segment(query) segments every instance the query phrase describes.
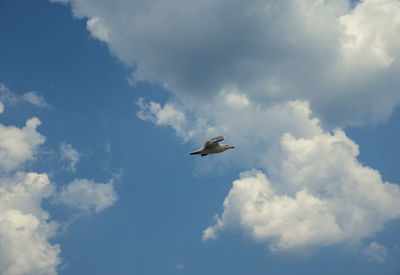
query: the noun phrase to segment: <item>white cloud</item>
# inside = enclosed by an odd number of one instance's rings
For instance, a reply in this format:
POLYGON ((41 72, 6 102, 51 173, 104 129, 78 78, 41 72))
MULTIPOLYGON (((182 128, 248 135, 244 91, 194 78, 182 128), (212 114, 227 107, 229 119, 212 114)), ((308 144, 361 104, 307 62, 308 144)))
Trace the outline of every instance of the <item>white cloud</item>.
POLYGON ((80 155, 78 151, 73 148, 71 144, 66 144, 65 142, 63 143, 62 143, 60 147, 61 159, 65 161, 69 162, 67 167, 65 168, 68 170, 74 172, 76 171, 75 165, 78 163, 80 159, 80 155))
POLYGON ((107 183, 97 183, 91 180, 83 179, 77 179, 65 186, 64 186, 59 194, 58 199, 61 202, 67 205, 81 209, 89 213, 89 212, 93 211, 98 212, 103 210, 113 205, 117 199, 117 195, 114 189, 113 182, 111 181, 107 183))
POLYGON ((43 96, 39 95, 35 92, 33 90, 22 95, 21 99, 37 107, 44 108, 50 108, 50 105, 44 100, 43 96))
POLYGON ((20 168, 25 161, 33 159, 38 146, 44 142, 45 138, 36 131, 36 127, 41 124, 37 118, 32 118, 26 122, 26 126, 22 128, 0 125, 0 166, 4 176, 0 178, 0 273, 9 275, 20 274, 56 274, 56 268, 60 261, 60 249, 58 245, 50 244, 49 239, 56 233, 57 223, 49 221, 49 214, 41 208, 41 201, 52 194, 53 186, 49 181, 46 174, 29 173, 19 172, 5 176, 15 169, 20 168))
POLYGON ((248 100, 268 105, 289 100, 307 100, 324 125, 337 126, 384 120, 400 101, 400 96, 398 92, 400 67, 398 59, 400 52, 398 15, 400 11, 400 4, 395 0, 366 0, 359 3, 352 10, 348 0, 330 1, 289 0, 220 2, 206 1, 187 1, 177 4, 175 0, 133 1, 116 0, 111 7, 107 1, 70 0, 71 5, 74 15, 79 18, 87 18, 88 28, 92 35, 107 43, 112 53, 125 63, 135 68, 132 78, 136 81, 155 81, 163 85, 185 103, 197 100, 207 104, 222 90, 228 90, 233 87, 245 92, 248 100))
POLYGON ((22 95, 17 94, 13 92, 3 84, 1 82, 0 84, 0 100, 3 103, 11 105, 16 104, 16 103, 25 101, 37 107, 42 108, 51 108, 51 105, 47 103, 43 97, 35 92, 36 91, 31 91, 26 93, 22 95))
POLYGON ((186 125, 186 117, 184 113, 176 108, 172 104, 168 103, 161 107, 159 103, 152 101, 146 104, 142 98, 137 101, 137 104, 140 108, 137 114, 139 118, 143 120, 152 122, 157 125, 164 126, 170 126, 175 130, 177 135, 185 139, 189 137, 186 133, 184 128, 186 125))
MULTIPOLYGON (((27 120, 25 127, 20 128, 13 126, 7 126, 0 124, 0 169, 2 173, 0 180, 0 273, 6 275, 29 274, 56 274, 56 268, 60 262, 60 249, 58 245, 50 243, 49 239, 55 235, 58 224, 49 220, 49 213, 41 208, 41 202, 52 194, 54 187, 50 182, 46 174, 29 173, 14 171, 22 167, 23 163, 29 160, 33 160, 39 145, 43 144, 46 138, 35 130, 41 123, 39 119, 35 117, 27 120)), ((0 97, 8 103, 12 102, 13 94, 4 86, 0 86, 6 92, 0 97)))
POLYGON ((50 243, 50 239, 57 233, 58 224, 50 219, 50 214, 41 207, 42 200, 52 196, 58 198, 63 202, 73 207, 77 207, 87 211, 93 210, 98 212, 112 205, 118 199, 111 181, 107 184, 97 183, 84 179, 75 181, 63 188, 59 194, 55 193, 55 186, 51 184, 46 174, 28 173, 14 170, 20 167, 23 162, 34 158, 34 153, 39 145, 43 143, 45 138, 35 131, 40 122, 36 117, 27 121, 26 126, 22 129, 12 126, 7 126, 0 125, 0 166, 4 173, 0 180, 0 273, 7 275, 32 274, 57 274, 56 270, 61 261, 60 254, 61 250, 59 245, 50 243))
POLYGON ((0 100, 1 100, 3 104, 14 104, 20 100, 20 98, 3 84, 4 83, 0 83, 0 100))
POLYGON ((348 66, 357 66, 357 68, 363 70, 371 68, 376 69, 380 67, 389 67, 400 55, 400 23, 397 19, 400 15, 400 2, 396 0, 377 0, 373 1, 364 1, 355 7, 351 13, 340 18, 340 22, 344 27, 345 36, 342 46, 342 50, 348 66))
POLYGON ((43 199, 48 197, 52 194, 53 187, 46 174, 28 173, 19 172, 13 178, 0 178, 0 273, 6 275, 33 274, 57 274, 56 268, 60 262, 60 248, 58 245, 49 243, 49 239, 55 235, 57 228, 57 223, 49 221, 49 214, 41 208, 41 203, 43 199))
POLYGON ((35 117, 28 119, 24 128, 18 128, 14 126, 7 126, 0 124, 0 168, 4 170, 8 170, 17 168, 24 162, 28 160, 32 160, 36 151, 37 151, 37 147, 45 142, 45 137, 36 131, 36 129, 41 123, 39 119, 35 117))
POLYGON ((222 93, 225 99, 225 104, 233 108, 243 108, 249 106, 250 103, 246 95, 247 94, 242 94, 235 90, 229 92, 223 91, 223 93, 222 93))
POLYGON ((105 42, 109 42, 109 32, 106 26, 101 23, 99 18, 95 17, 90 19, 87 22, 87 28, 93 35, 95 37, 105 42))
POLYGON ((385 261, 389 254, 388 249, 384 246, 383 246, 376 242, 371 242, 369 246, 364 250, 364 254, 370 262, 371 261, 375 261, 381 263, 382 263, 385 261))
POLYGON ((400 216, 400 189, 397 185, 382 181, 379 172, 357 162, 358 146, 340 130, 336 130, 333 134, 321 133, 309 138, 296 138, 291 134, 284 134, 281 140, 281 154, 279 160, 279 175, 275 174, 272 180, 268 179, 265 173, 258 171, 242 173, 240 179, 234 181, 233 186, 224 202, 224 210, 221 216, 214 225, 206 229, 203 234, 203 239, 215 239, 220 231, 238 230, 258 242, 269 242, 271 250, 291 250, 301 248, 317 247, 340 243, 359 241, 362 237, 372 236, 383 227, 386 222, 400 216))
MULTIPOLYGON (((250 101, 248 106, 244 108, 231 108, 231 106, 224 104, 225 94, 220 94, 215 100, 223 103, 216 107, 213 105, 199 105, 197 109, 188 107, 189 111, 177 109, 179 113, 191 112, 187 119, 167 125, 174 128, 179 136, 186 140, 190 140, 195 146, 200 146, 208 138, 219 135, 224 135, 226 138, 225 142, 237 146, 233 158, 228 154, 221 155, 216 159, 210 158, 206 163, 202 163, 202 169, 210 168, 214 170, 225 166, 236 165, 243 168, 264 168, 267 163, 275 163, 276 158, 275 154, 279 153, 276 149, 282 135, 287 132, 291 132, 297 136, 308 137, 321 132, 318 119, 310 118, 311 113, 308 103, 299 101, 289 102, 268 107, 264 107, 250 101)), ((156 111, 151 112, 150 104, 145 104, 139 113, 139 117, 157 124, 155 115, 156 111), (149 119, 151 113, 154 117, 149 119)), ((157 103, 153 103, 158 108, 152 108, 155 110, 166 108, 157 103)))
POLYGON ((4 109, 4 105, 0 100, 0 114, 3 113, 4 109))

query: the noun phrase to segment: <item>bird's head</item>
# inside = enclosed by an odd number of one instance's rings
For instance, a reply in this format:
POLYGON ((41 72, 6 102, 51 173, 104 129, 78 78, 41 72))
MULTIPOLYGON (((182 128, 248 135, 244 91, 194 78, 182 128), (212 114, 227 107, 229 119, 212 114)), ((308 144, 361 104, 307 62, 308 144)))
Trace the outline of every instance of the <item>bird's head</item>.
POLYGON ((224 150, 233 149, 235 148, 235 146, 225 145, 224 146, 224 150))

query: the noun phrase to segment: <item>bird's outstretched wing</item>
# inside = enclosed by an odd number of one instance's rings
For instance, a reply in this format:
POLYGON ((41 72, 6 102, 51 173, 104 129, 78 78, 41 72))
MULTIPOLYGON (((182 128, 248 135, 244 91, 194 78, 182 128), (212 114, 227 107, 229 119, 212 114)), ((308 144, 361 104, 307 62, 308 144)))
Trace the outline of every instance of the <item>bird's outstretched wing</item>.
POLYGON ((218 137, 211 138, 209 141, 212 143, 216 143, 224 140, 224 137, 222 136, 216 136, 218 137))
POLYGON ((218 136, 213 138, 212 138, 206 141, 203 147, 203 148, 207 148, 214 147, 218 145, 218 141, 219 142, 224 140, 224 137, 222 136, 218 136))

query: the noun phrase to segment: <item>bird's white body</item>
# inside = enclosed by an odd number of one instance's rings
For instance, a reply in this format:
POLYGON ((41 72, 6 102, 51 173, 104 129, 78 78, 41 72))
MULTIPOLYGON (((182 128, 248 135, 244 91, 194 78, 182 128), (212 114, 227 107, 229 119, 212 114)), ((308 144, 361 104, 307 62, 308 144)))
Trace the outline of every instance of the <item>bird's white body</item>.
POLYGON ((204 156, 205 156, 209 154, 214 154, 221 153, 228 149, 232 149, 236 147, 232 146, 231 146, 223 144, 219 144, 219 141, 225 140, 223 136, 219 136, 214 138, 213 138, 205 142, 202 148, 196 151, 189 153, 189 155, 201 154, 199 155, 204 156))

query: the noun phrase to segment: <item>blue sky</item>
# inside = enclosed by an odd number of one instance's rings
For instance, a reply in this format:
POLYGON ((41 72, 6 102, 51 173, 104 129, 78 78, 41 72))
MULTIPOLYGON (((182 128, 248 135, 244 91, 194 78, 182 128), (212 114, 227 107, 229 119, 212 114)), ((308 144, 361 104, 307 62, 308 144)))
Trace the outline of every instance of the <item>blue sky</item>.
POLYGON ((400 187, 397 165, 400 114, 399 103, 400 40, 399 23, 394 20, 400 13, 400 3, 395 0, 366 1, 353 7, 348 2, 276 1, 187 3, 179 5, 173 1, 54 1, 4 1, 0 2, 0 128, 0 237, 0 274, 294 274, 399 274, 400 187), (221 134, 226 137, 225 142, 237 148, 218 155, 196 158, 184 155, 200 146, 204 140, 221 134))

